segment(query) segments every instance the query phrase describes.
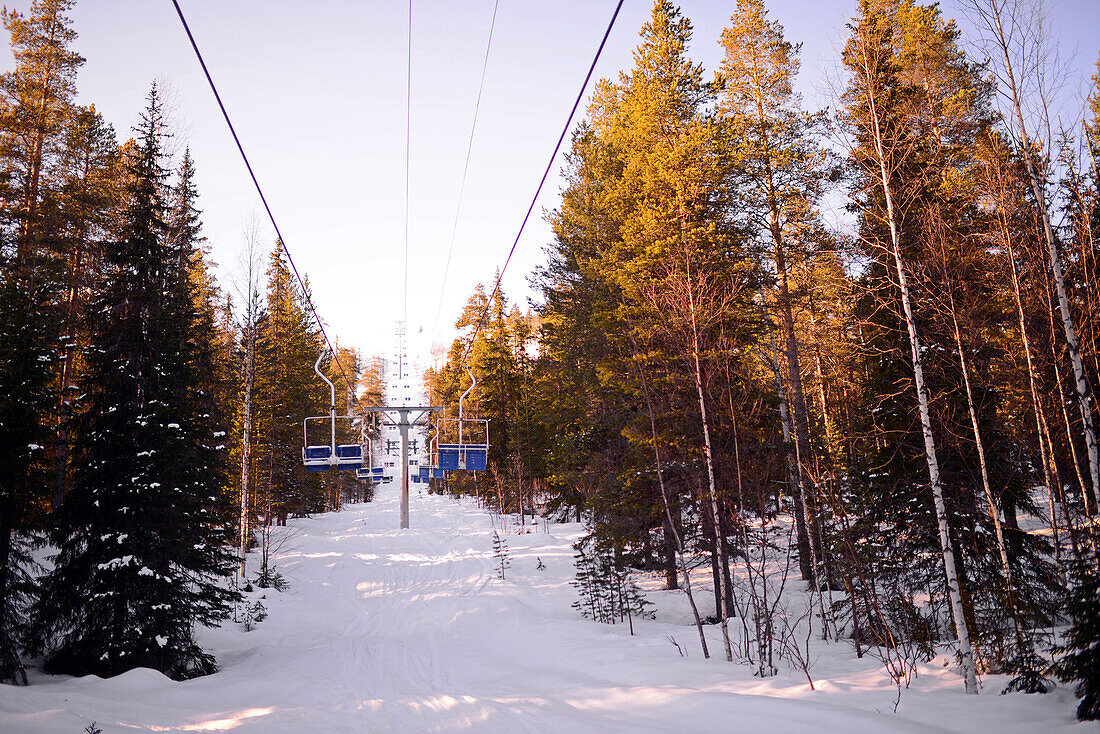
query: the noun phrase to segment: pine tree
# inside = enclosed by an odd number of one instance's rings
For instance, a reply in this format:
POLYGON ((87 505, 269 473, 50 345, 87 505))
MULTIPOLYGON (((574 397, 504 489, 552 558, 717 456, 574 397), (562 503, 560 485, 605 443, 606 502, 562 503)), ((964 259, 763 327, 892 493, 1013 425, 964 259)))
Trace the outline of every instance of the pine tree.
POLYGON ((812 539, 814 523, 807 471, 810 460, 809 421, 803 387, 801 353, 795 320, 795 302, 801 295, 792 291, 792 271, 813 257, 820 227, 814 207, 822 194, 824 155, 812 139, 820 130, 823 119, 803 113, 792 85, 799 68, 798 48, 785 41, 781 24, 768 18, 763 0, 740 0, 730 25, 723 31, 721 41, 725 54, 721 70, 722 82, 720 104, 728 125, 726 135, 734 157, 735 175, 742 181, 743 217, 748 228, 764 240, 758 248, 770 258, 769 272, 773 274, 786 363, 786 390, 793 419, 794 449, 791 492, 795 502, 801 576, 819 588, 812 539))
POLYGON ((197 387, 209 366, 206 337, 195 309, 188 269, 195 242, 168 237, 164 128, 159 91, 154 84, 126 162, 125 200, 119 240, 103 253, 110 283, 94 304, 95 338, 84 385, 89 395, 87 412, 79 418, 72 490, 56 514, 54 540, 59 549, 54 568, 47 576, 37 613, 48 672, 112 676, 137 667, 151 667, 179 680, 215 671, 215 660, 195 643, 194 626, 212 624, 226 617, 235 594, 224 589, 219 580, 232 571, 232 558, 227 551, 228 528, 218 520, 219 491, 225 486, 224 453, 213 417, 213 395, 197 387))
POLYGON ((253 506, 263 517, 261 528, 261 576, 266 579, 274 572, 270 564, 271 536, 268 527, 274 522, 284 523, 288 513, 303 515, 325 509, 321 477, 304 469, 301 456, 302 440, 301 428, 305 417, 327 414, 328 396, 327 386, 315 375, 313 368, 320 353, 319 336, 306 310, 304 297, 294 280, 281 248, 277 245, 268 260, 265 308, 257 323, 255 350, 255 379, 253 399, 253 468, 249 473, 255 477, 253 506))
POLYGON ((644 594, 631 579, 629 569, 616 560, 610 549, 590 532, 574 544, 576 574, 571 584, 578 590, 580 597, 572 606, 580 611, 582 616, 606 624, 628 623, 633 634, 633 619, 653 617, 647 608, 652 604, 644 598, 644 594))
MULTIPOLYGON (((593 126, 604 134, 623 174, 611 180, 608 195, 623 218, 618 240, 602 256, 602 276, 616 283, 626 299, 624 316, 657 367, 670 378, 666 385, 680 392, 686 414, 692 416, 693 461, 698 467, 703 504, 713 547, 714 571, 727 660, 733 660, 725 623, 733 608, 721 492, 724 479, 716 449, 718 431, 710 384, 731 350, 748 342, 757 324, 750 301, 756 273, 742 251, 743 241, 731 218, 723 215, 733 203, 728 173, 728 160, 718 145, 718 125, 708 113, 715 89, 702 80, 702 69, 686 55, 693 32, 691 22, 668 2, 655 2, 651 18, 643 27, 632 74, 623 77, 609 114, 593 126)), ((660 517, 651 485, 648 493, 652 518, 660 517)))
POLYGON ((5 103, 0 108, 0 160, 3 166, 0 187, 1 211, 17 225, 15 261, 22 260, 43 244, 42 205, 46 193, 57 185, 50 174, 63 143, 63 129, 72 111, 76 73, 85 60, 70 48, 77 35, 67 14, 76 0, 34 0, 27 16, 13 10, 3 12, 3 23, 11 36, 16 65, 14 70, 0 76, 0 97, 5 103))
MULTIPOLYGON (((323 370, 336 388, 336 407, 338 415, 352 415, 355 404, 355 387, 359 383, 360 367, 360 358, 357 350, 336 345, 336 359, 329 359, 323 370)), ((343 497, 352 495, 359 482, 351 471, 330 471, 318 474, 321 481, 321 494, 315 507, 316 511, 339 511, 343 497)), ((337 421, 336 437, 338 444, 361 443, 361 427, 358 421, 352 419, 337 421)))
POLYGON ((35 0, 27 17, 15 11, 3 13, 3 26, 10 32, 16 67, 0 76, 0 443, 0 682, 27 683, 19 653, 26 641, 27 612, 36 592, 30 552, 50 504, 46 451, 55 441, 49 426, 55 409, 49 390, 59 363, 56 349, 59 337, 62 268, 59 260, 64 230, 55 205, 62 178, 57 169, 57 158, 65 140, 63 126, 71 112, 75 75, 83 59, 69 48, 76 36, 66 15, 72 0, 35 0))
POLYGON ((492 547, 494 559, 498 576, 503 582, 506 578, 506 570, 510 565, 508 545, 506 539, 501 537, 495 529, 493 532, 492 547))
MULTIPOLYGON (((498 510, 505 513, 514 509, 504 492, 505 487, 514 484, 510 479, 514 450, 513 435, 518 414, 517 408, 519 380, 511 336, 505 316, 507 304, 503 293, 499 293, 490 305, 481 331, 471 350, 470 366, 477 378, 477 388, 465 404, 466 418, 476 417, 488 420, 490 469, 498 495, 498 510)), ((479 443, 483 438, 464 433, 464 441, 479 443)), ((476 424, 463 427, 466 431, 476 424)))

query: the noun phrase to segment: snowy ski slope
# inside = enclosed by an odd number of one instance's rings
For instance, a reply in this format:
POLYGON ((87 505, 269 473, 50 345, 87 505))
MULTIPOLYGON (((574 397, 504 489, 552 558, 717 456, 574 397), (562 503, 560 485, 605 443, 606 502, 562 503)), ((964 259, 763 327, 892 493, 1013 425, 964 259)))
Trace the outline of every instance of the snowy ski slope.
MULTIPOLYGON (((292 586, 285 592, 262 591, 270 617, 249 633, 232 622, 201 637, 221 663, 219 674, 177 683, 149 670, 136 670, 112 679, 35 676, 29 689, 0 686, 0 731, 4 734, 79 734, 94 720, 103 732, 229 732, 271 734, 317 732, 663 733, 932 732, 1052 733, 1096 731, 1072 720, 1072 699, 1063 688, 1050 696, 998 695, 1004 679, 988 678, 981 697, 966 697, 954 668, 940 660, 925 668, 893 713, 896 690, 871 659, 856 660, 849 646, 815 644, 814 693, 800 672, 783 669, 776 678, 760 681, 748 666, 703 659, 678 592, 653 592, 659 620, 636 623, 639 633, 582 620, 572 608, 572 543, 582 530, 578 524, 561 524, 520 535, 509 533, 511 567, 504 583, 496 578, 491 550, 493 518, 470 503, 412 491, 412 531, 399 531, 396 485, 386 485, 374 502, 291 523, 276 562, 292 586), (668 638, 671 634, 689 655, 682 658, 668 638)), ((720 655, 721 645, 715 633, 710 648, 720 655)))

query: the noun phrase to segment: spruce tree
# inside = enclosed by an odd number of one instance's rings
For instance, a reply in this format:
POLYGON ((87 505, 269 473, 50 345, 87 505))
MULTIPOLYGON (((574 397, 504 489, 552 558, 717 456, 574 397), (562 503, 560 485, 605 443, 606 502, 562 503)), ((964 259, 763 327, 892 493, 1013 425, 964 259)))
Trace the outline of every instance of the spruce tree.
POLYGON ((1086 558, 1075 562, 1073 569, 1073 583, 1068 596, 1066 609, 1075 623, 1065 632, 1063 644, 1055 651, 1062 654, 1053 669, 1063 682, 1076 683, 1075 694, 1082 699, 1076 711, 1079 720, 1100 720, 1100 575, 1096 558, 1086 558))
MULTIPOLYGON (((201 211, 197 207, 198 192, 194 181, 195 165, 188 148, 184 153, 171 194, 167 217, 167 245, 177 258, 175 266, 183 272, 177 283, 179 301, 173 304, 191 327, 185 339, 192 370, 190 387, 202 404, 203 415, 211 429, 218 452, 226 452, 228 428, 232 418, 230 408, 234 380, 231 353, 234 335, 223 325, 227 316, 221 312, 219 291, 208 262, 208 243, 202 233, 201 211)), ((220 485, 210 487, 218 493, 211 497, 211 510, 228 511, 232 504, 228 499, 230 478, 226 470, 228 459, 222 456, 216 463, 220 485)))
MULTIPOLYGON (((511 451, 511 436, 516 404, 516 368, 509 331, 505 319, 506 301, 503 293, 499 293, 493 300, 478 339, 472 350, 472 368, 478 380, 477 389, 472 396, 476 402, 468 400, 465 405, 466 419, 475 416, 489 420, 490 444, 488 457, 494 471, 499 475, 508 471, 508 458, 511 451)), ((474 423, 475 428, 465 427, 464 441, 477 444, 484 440, 474 423)), ((508 511, 502 506, 501 512, 508 511)))
POLYGON ((54 504, 60 504, 69 485, 68 462, 71 445, 70 420, 79 409, 77 384, 84 370, 84 357, 89 346, 89 323, 85 309, 90 298, 100 287, 100 263, 104 242, 114 235, 112 218, 117 206, 120 172, 120 154, 113 127, 105 122, 94 106, 74 110, 65 129, 64 146, 58 162, 61 183, 56 196, 60 219, 62 256, 64 260, 63 303, 60 315, 62 340, 57 388, 56 423, 58 432, 54 460, 54 504))
POLYGON ((49 507, 47 448, 53 436, 46 420, 52 400, 50 370, 56 358, 56 279, 48 277, 46 262, 40 261, 37 267, 13 267, 14 248, 0 246, 0 344, 0 683, 27 683, 19 652, 25 643, 28 609, 36 594, 31 553, 49 507))
POLYGON ((94 348, 88 356, 87 411, 79 417, 72 490, 56 514, 53 540, 59 549, 53 570, 45 577, 37 613, 48 672, 113 676, 137 667, 151 667, 177 680, 214 672, 216 661, 195 642, 194 628, 224 619, 235 596, 218 583, 234 567, 225 545, 229 529, 217 521, 218 490, 225 484, 222 450, 213 420, 213 396, 198 387, 208 361, 188 279, 188 265, 194 241, 168 237, 164 124, 159 93, 154 84, 125 163, 126 177, 119 239, 103 253, 109 282, 94 304, 94 348))

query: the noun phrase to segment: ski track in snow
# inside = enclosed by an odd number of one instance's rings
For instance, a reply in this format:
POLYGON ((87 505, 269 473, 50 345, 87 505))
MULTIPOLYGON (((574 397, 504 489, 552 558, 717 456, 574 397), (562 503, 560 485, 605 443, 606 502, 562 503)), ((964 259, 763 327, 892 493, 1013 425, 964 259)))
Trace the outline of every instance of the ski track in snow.
POLYGON ((178 683, 141 668, 111 679, 34 676, 30 688, 0 686, 0 732, 7 734, 80 734, 92 720, 107 734, 142 732, 231 732, 246 733, 361 732, 622 733, 767 732, 1054 733, 1097 731, 1072 719, 1073 697, 1063 688, 1048 696, 997 695, 1005 680, 990 676, 980 697, 965 697, 960 677, 940 660, 924 668, 893 713, 896 690, 870 657, 857 661, 849 645, 814 643, 816 693, 810 690, 802 673, 784 668, 772 679, 753 678, 751 667, 722 661, 718 628, 708 629, 708 643, 719 659, 703 660, 681 593, 649 593, 658 610, 658 621, 634 622, 639 634, 632 638, 624 625, 608 626, 580 619, 572 605, 572 547, 582 530, 579 524, 558 524, 548 533, 507 534, 511 564, 506 582, 497 579, 492 552, 492 518, 473 503, 413 492, 411 530, 399 531, 397 490, 386 486, 373 503, 349 506, 343 512, 290 521, 289 536, 274 560, 291 585, 287 591, 257 590, 250 598, 262 597, 270 616, 249 633, 232 623, 202 633, 201 642, 219 658, 219 674, 178 683), (673 634, 690 657, 681 657, 666 638, 673 634), (537 556, 547 567, 536 571, 537 556))

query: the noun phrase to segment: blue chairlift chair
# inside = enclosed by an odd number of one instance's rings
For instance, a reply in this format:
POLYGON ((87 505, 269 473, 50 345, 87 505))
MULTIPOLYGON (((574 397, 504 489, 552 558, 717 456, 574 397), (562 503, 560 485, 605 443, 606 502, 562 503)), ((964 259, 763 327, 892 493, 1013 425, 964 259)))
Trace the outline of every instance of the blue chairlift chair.
POLYGON ((440 421, 441 424, 457 423, 457 430, 451 433, 457 435, 457 443, 437 443, 438 460, 436 466, 440 470, 453 470, 484 471, 487 467, 487 454, 489 446, 488 427, 488 419, 469 419, 464 417, 464 401, 476 384, 476 379, 468 366, 464 366, 472 381, 470 386, 459 399, 459 414, 457 419, 440 421), (473 441, 468 440, 471 435, 475 436, 473 441))
MULTIPOLYGON (((315 372, 329 385, 331 398, 329 416, 313 416, 305 418, 303 422, 303 449, 302 454, 304 467, 310 471, 323 471, 331 468, 351 470, 360 470, 363 465, 364 448, 362 444, 336 444, 336 428, 335 389, 334 384, 320 371, 319 366, 324 356, 322 353, 315 364, 315 372), (328 445, 311 445, 308 441, 308 425, 310 421, 326 421, 330 421, 330 441, 328 445)), ((354 416, 338 416, 343 419, 350 419, 354 416)))

